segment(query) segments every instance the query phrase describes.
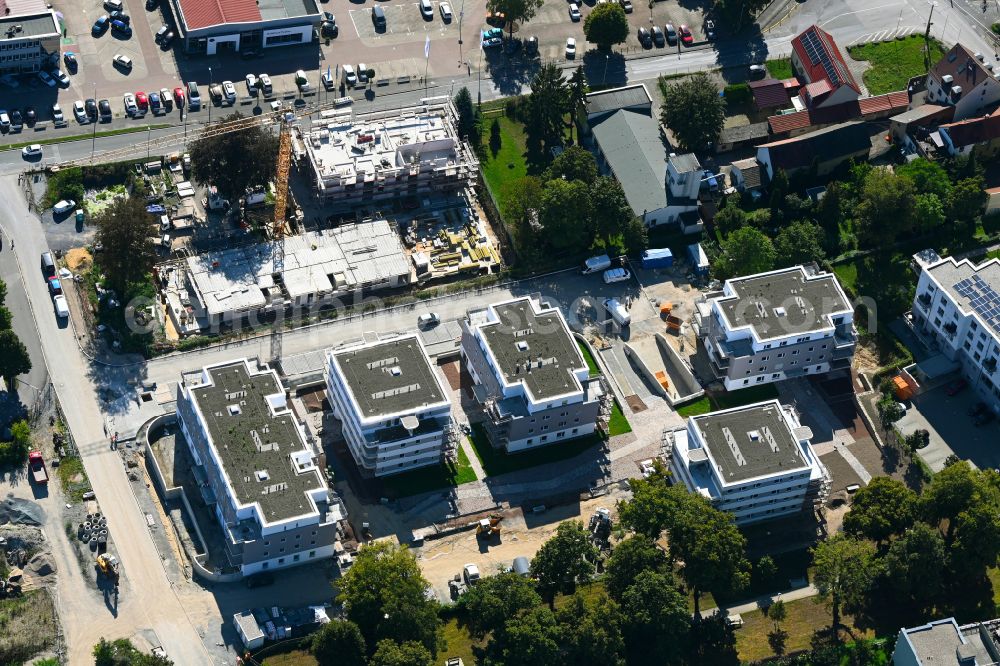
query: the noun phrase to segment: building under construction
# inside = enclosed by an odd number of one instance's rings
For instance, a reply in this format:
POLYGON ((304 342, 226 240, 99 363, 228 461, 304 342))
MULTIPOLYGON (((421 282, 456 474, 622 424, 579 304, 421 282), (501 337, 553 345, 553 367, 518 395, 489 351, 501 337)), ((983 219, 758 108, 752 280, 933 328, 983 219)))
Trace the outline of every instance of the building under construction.
POLYGON ((355 114, 349 110, 325 112, 321 121, 314 121, 313 130, 303 135, 302 139, 316 196, 332 209, 342 210, 407 197, 417 198, 431 194, 456 192, 471 186, 475 180, 479 165, 473 149, 459 137, 456 126, 457 113, 449 99, 437 103, 363 115, 355 114))

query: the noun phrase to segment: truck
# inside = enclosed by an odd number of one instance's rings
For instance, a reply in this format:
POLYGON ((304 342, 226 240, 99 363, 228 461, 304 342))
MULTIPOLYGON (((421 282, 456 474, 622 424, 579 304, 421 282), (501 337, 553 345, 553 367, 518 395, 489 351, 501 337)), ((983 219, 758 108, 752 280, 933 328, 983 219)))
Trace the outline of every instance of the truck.
POLYGON ((648 249, 643 252, 641 262, 642 268, 647 269, 664 268, 672 266, 673 262, 673 256, 670 248, 661 248, 659 249, 648 249))
POLYGON ((46 485, 49 479, 43 457, 41 452, 36 450, 30 452, 28 457, 29 461, 29 467, 33 479, 36 484, 42 485, 46 485))
POLYGON ((583 274, 589 274, 601 272, 611 267, 611 258, 607 255, 599 255, 586 259, 582 273, 583 274))
POLYGON ((603 303, 605 308, 617 324, 622 328, 626 327, 630 324, 631 318, 630 314, 627 309, 623 306, 621 302, 614 298, 607 298, 603 303))

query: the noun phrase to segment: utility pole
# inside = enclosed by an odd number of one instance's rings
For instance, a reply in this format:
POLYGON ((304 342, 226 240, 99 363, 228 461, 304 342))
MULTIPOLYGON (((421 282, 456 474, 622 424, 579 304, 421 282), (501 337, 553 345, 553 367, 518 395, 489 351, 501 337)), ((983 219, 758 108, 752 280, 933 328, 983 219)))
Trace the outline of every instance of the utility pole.
POLYGON ((211 124, 211 115, 213 103, 211 92, 212 85, 213 81, 213 77, 212 68, 208 67, 210 77, 208 89, 208 106, 209 108, 208 123, 211 124))
MULTIPOLYGON (((97 126, 99 119, 99 115, 98 118, 94 120, 94 124, 92 136, 92 145, 91 162, 93 162, 95 152, 96 148, 96 140, 97 126)), ((95 81, 94 86, 94 96, 95 104, 97 101, 97 85, 95 81)), ((97 113, 100 113, 99 108, 97 113)))
MULTIPOLYGON (((461 67, 463 60, 462 51, 463 53, 463 34, 462 34, 464 14, 464 0, 462 0, 462 4, 460 9, 459 18, 459 36, 458 43, 460 48, 459 67, 461 67)), ((1000 0, 997 0, 999 4, 1000 0)))
POLYGON ((930 10, 925 31, 925 46, 924 53, 925 69, 929 69, 930 65, 929 40, 930 30, 933 24, 932 22, 933 10, 937 3, 932 1, 930 4, 930 10))

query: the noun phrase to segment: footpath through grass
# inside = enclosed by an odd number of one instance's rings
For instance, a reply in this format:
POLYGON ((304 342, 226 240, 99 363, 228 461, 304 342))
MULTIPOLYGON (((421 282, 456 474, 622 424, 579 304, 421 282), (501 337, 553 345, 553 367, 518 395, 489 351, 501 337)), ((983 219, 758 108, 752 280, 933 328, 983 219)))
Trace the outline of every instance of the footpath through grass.
MULTIPOLYGON (((924 51, 925 47, 923 35, 912 35, 903 39, 855 46, 847 49, 852 59, 859 61, 870 61, 871 67, 863 73, 863 81, 872 96, 905 89, 910 78, 925 74, 927 70, 924 51)), ((938 41, 931 38, 928 42, 929 48, 928 61, 932 64, 937 62, 946 52, 938 41)))

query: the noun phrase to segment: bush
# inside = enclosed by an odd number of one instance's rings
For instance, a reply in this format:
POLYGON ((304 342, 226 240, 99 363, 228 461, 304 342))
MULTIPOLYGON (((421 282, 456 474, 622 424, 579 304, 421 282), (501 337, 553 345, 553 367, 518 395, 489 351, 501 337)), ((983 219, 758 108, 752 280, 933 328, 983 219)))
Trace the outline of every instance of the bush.
POLYGON ((992 23, 991 28, 992 32, 996 34, 1000 34, 1000 23, 992 23))
POLYGON ((48 176, 46 192, 42 201, 42 206, 47 209, 62 199, 72 199, 80 203, 84 197, 83 169, 79 167, 72 167, 57 172, 48 176))
POLYGON ((724 90, 724 97, 728 106, 732 107, 737 106, 742 106, 750 103, 752 99, 752 93, 749 87, 745 82, 727 85, 724 90))

